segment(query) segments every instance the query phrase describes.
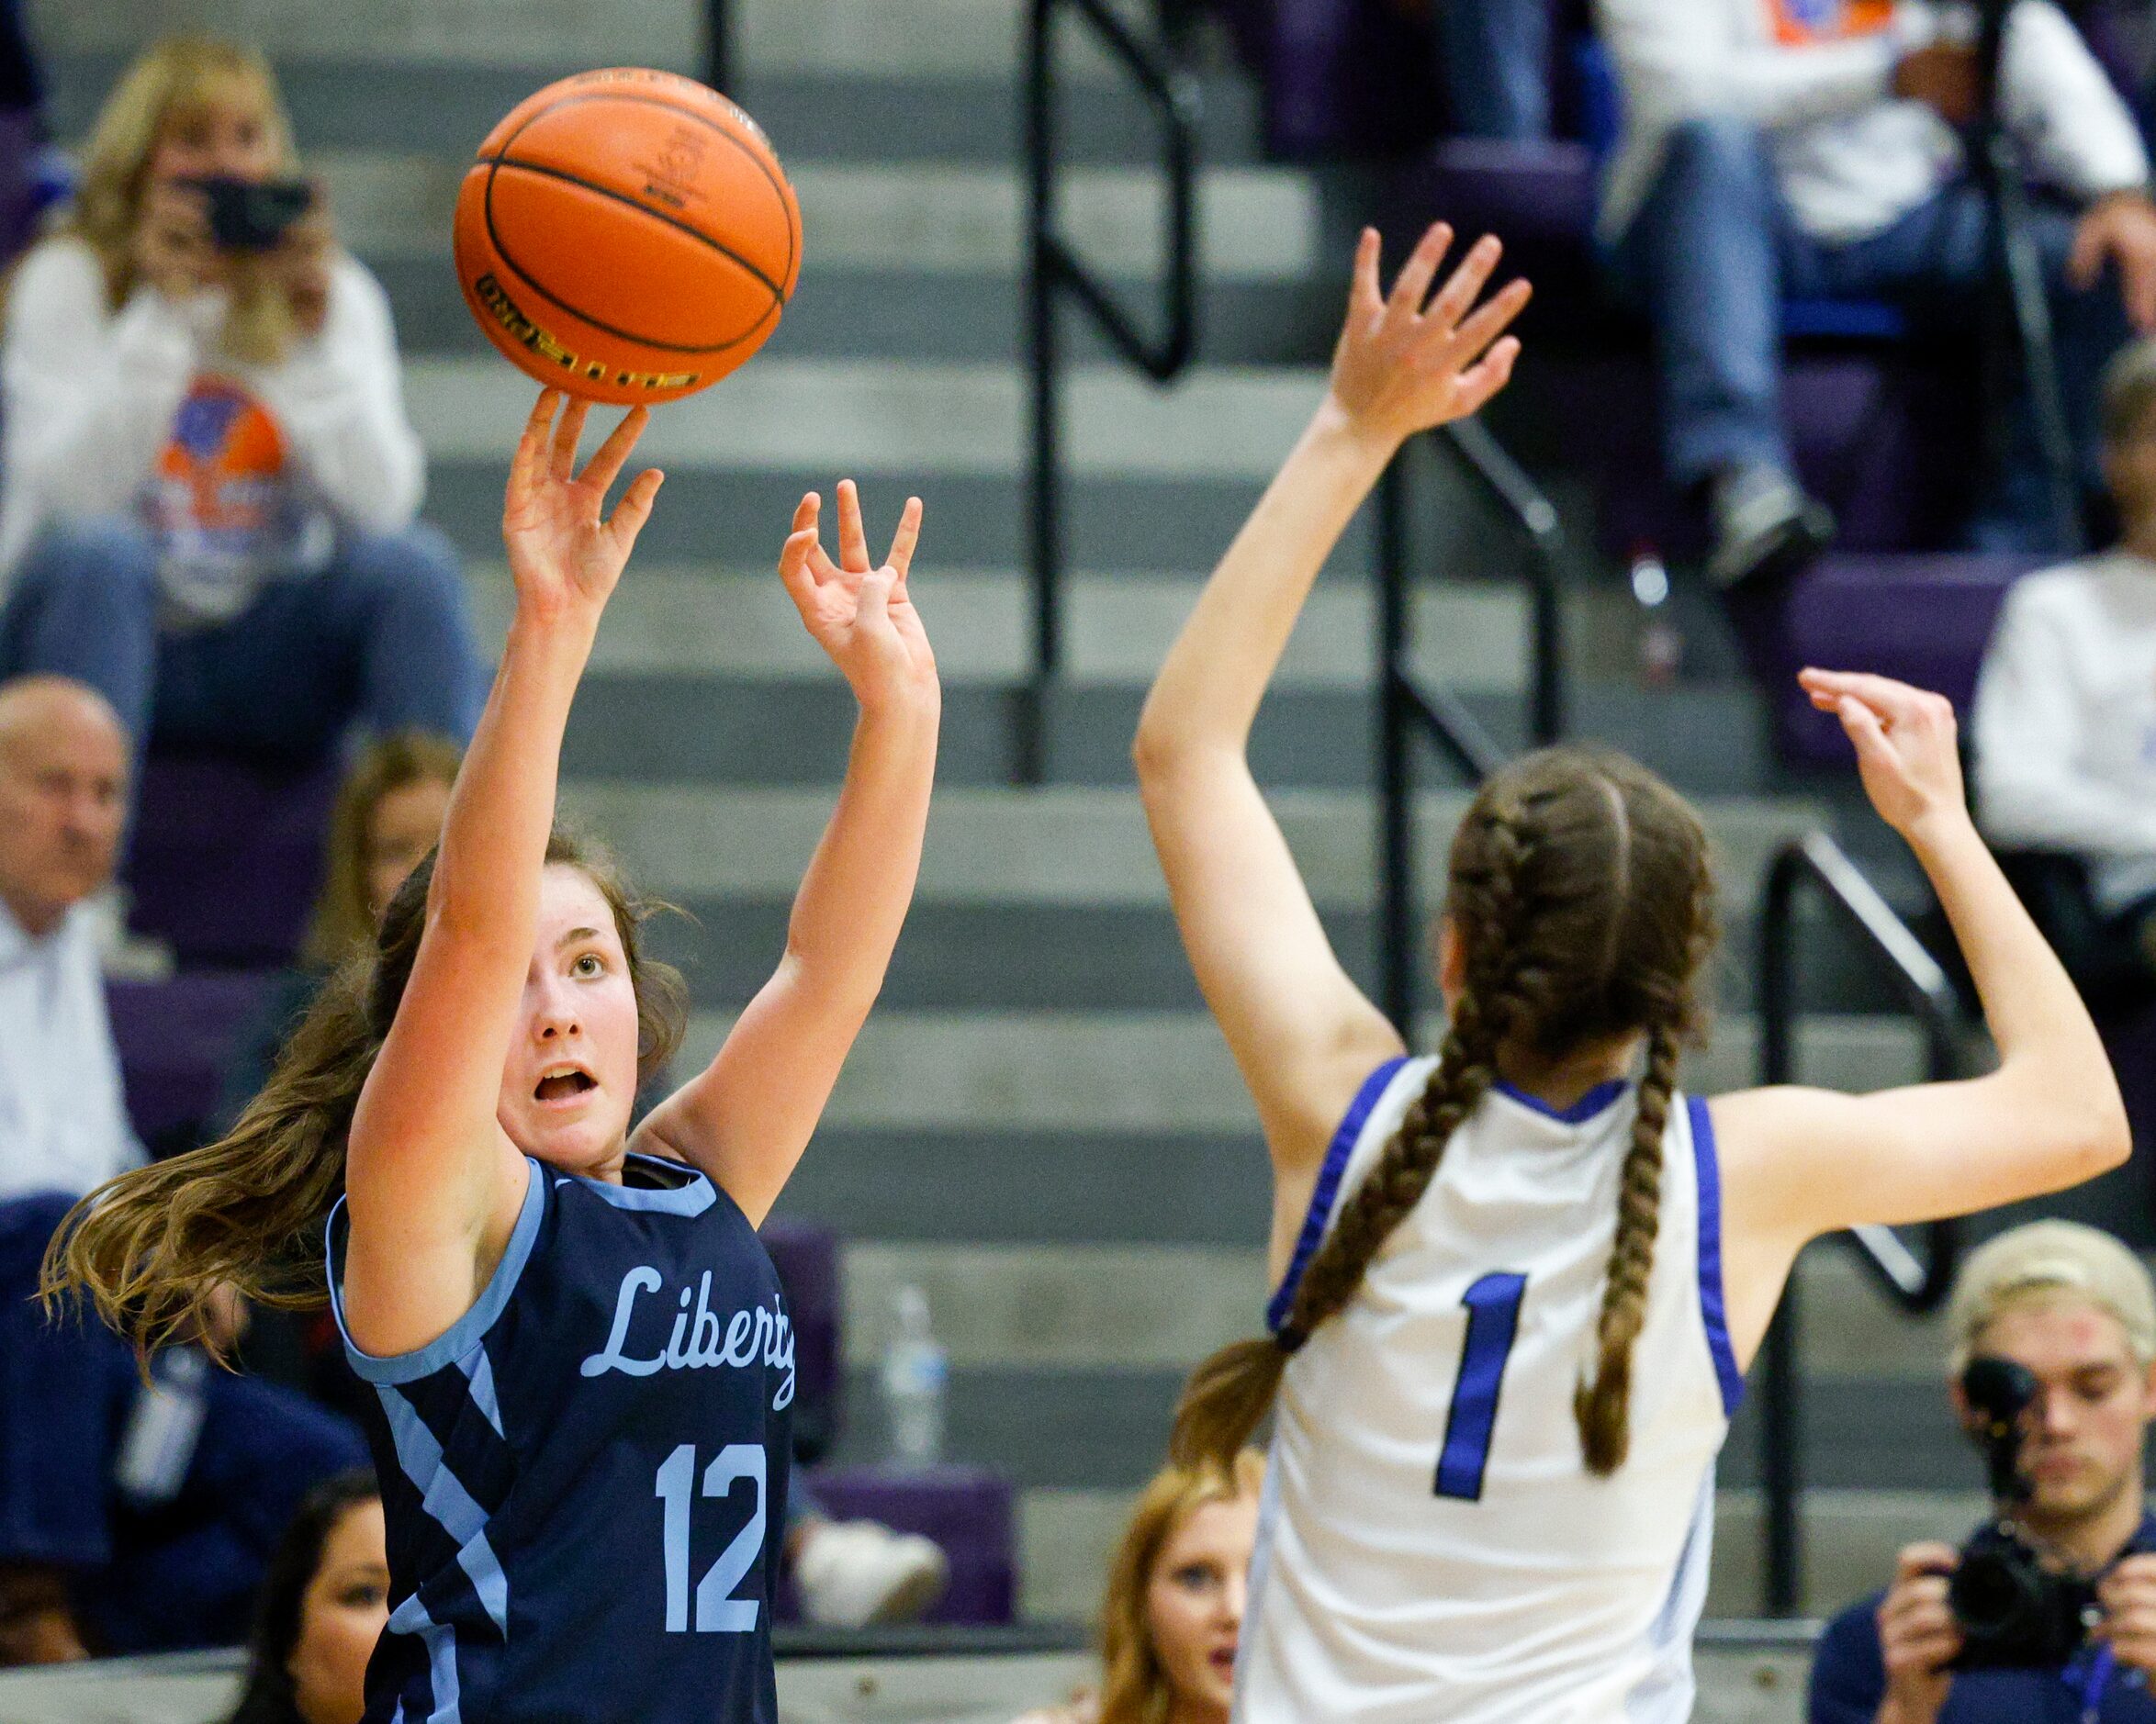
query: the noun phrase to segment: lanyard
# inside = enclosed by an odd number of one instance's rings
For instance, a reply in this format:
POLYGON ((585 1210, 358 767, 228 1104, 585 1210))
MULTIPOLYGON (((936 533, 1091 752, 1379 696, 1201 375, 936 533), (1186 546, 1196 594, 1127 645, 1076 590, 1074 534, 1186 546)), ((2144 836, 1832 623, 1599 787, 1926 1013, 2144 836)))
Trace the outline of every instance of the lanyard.
POLYGON ((2100 1724, 2100 1709, 2103 1697, 2116 1666, 2116 1655, 2113 1647, 2105 1645, 2098 1648, 2090 1661, 2088 1669, 2080 1681, 2082 1708, 2079 1715, 2080 1724, 2100 1724))

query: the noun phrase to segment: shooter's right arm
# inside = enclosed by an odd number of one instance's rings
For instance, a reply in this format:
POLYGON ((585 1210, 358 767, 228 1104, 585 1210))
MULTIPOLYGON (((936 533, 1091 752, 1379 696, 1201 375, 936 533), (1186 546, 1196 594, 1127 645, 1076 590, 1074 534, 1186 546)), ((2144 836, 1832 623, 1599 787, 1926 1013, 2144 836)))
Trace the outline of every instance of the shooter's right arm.
POLYGON ((578 477, 570 476, 585 406, 573 402, 554 424, 558 395, 545 393, 528 421, 511 469, 503 528, 518 599, 500 667, 451 798, 412 972, 358 1104, 348 1140, 347 1201, 352 1230, 344 1288, 354 1341, 373 1354, 406 1353, 443 1334, 470 1305, 503 1249, 525 1191, 526 1169, 496 1119, 501 1076, 531 961, 545 851, 554 816, 559 754, 568 713, 606 600, 657 489, 658 475, 640 475, 608 522, 600 514, 606 488, 627 458, 647 416, 630 414, 578 477))

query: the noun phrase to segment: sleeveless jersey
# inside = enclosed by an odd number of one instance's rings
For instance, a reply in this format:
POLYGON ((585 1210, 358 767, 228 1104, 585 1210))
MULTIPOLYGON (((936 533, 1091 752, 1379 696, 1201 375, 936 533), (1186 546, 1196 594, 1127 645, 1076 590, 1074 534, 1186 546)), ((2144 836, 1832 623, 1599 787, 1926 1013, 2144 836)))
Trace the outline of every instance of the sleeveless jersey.
MULTIPOLYGON (((535 1160, 510 1245, 477 1303, 428 1348, 389 1359, 363 1354, 344 1337, 348 1360, 374 1394, 364 1412, 387 1517, 391 1615, 367 1670, 365 1724, 777 1724, 769 1618, 779 1579, 794 1381, 793 1338, 772 1264, 742 1211, 701 1171, 632 1154, 621 1186, 569 1175, 535 1160)), ((345 1220, 341 1201, 329 1226, 331 1290, 340 1327, 345 1220)))
MULTIPOLYGON (((1706 1594, 1714 1460, 1742 1388, 1723 1318, 1715 1148, 1704 1103, 1675 1098, 1666 1136, 1658 1229, 1644 1327, 1634 1350, 1629 1458, 1608 1480, 1587 1472, 1572 1406, 1589 1368, 1616 1222, 1620 1170, 1637 1109, 1631 1086, 1611 1082, 1563 1113, 1499 1085, 1454 1133, 1425 1195, 1376 1253, 1358 1294, 1287 1362, 1279 1398, 1236 1679, 1238 1724, 1680 1724, 1691 1712, 1690 1638, 1706 1594)), ((1420 1059, 1387 1063, 1364 1084, 1330 1147, 1289 1271, 1267 1314, 1276 1329, 1345 1192, 1364 1178, 1435 1064, 1420 1059)))

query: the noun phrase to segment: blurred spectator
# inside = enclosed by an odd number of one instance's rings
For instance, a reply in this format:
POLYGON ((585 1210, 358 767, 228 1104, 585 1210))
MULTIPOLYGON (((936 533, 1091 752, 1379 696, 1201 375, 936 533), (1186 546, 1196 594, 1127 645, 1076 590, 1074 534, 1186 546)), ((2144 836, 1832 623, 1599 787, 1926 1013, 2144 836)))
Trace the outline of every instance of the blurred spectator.
POLYGON ((55 677, 31 677, 0 685, 0 1200, 36 1191, 59 1191, 76 1197, 142 1158, 126 1111, 99 965, 92 899, 110 881, 122 827, 128 777, 127 740, 107 703, 92 688, 55 677))
POLYGON ((1233 1669, 1256 1535, 1263 1462, 1258 1451, 1246 1450, 1238 1457, 1233 1478, 1169 1465, 1142 1492, 1114 1559, 1101 1613, 1103 1678, 1100 1693, 1082 1695, 1065 1706, 1028 1714, 1019 1724, 1228 1724, 1233 1669))
POLYGON ((461 757, 458 746, 443 736, 404 730, 364 744, 341 783, 325 846, 323 881, 299 963, 281 977, 238 1042, 221 1085, 214 1128, 227 1131, 266 1081, 284 1042, 334 968, 354 957, 372 950, 376 927, 398 885, 436 845, 461 757))
POLYGON ((388 1575, 384 1519, 378 1489, 372 1472, 355 1472, 330 1479, 308 1496, 286 1528, 263 1578, 241 1700, 224 1724, 359 1724, 365 1710, 365 1675, 368 1659, 387 1621, 388 1575))
MULTIPOLYGON (((1600 226, 1621 289, 1645 301, 1657 328, 1668 476, 1677 485, 1704 489, 1715 533, 1709 572, 1725 586, 1794 567, 1832 535, 1831 518, 1800 488, 1779 411, 1781 297, 1881 297, 1925 315, 1966 310, 1991 267, 1991 207, 1965 170, 1959 129, 1975 117, 1979 79, 1974 50, 1941 35, 1941 9, 1888 0, 1595 0, 1598 20, 1619 71, 1625 126, 1605 184, 1600 226)), ((2034 176, 2062 201, 2039 201, 2031 225, 2051 295, 2069 417, 2084 459, 2093 460, 2094 379, 2126 328, 2156 329, 2156 210, 2145 190, 2150 164, 2131 116, 2072 24, 2050 0, 2019 0, 2006 28, 2001 100, 2034 176)), ((2013 452, 1971 538, 1992 548, 2050 549, 2056 543, 2046 476, 2026 400, 2016 414, 2013 452)))
POLYGON ((2039 890, 2038 918, 2091 1002, 2116 1008, 2156 993, 2156 341, 2141 341, 2121 352, 2105 377, 2102 418, 2105 472, 2121 524, 2120 542, 2101 554, 2026 577, 2010 590, 1982 666, 1974 703, 1975 789, 1983 830, 2001 849, 2048 852, 2069 864, 2067 872, 2026 870, 2025 890, 2039 890))
POLYGON ((1948 1598, 1949 1577, 1961 1560, 1953 1546, 1930 1540, 1903 1548, 1892 1585, 1834 1618, 1817 1644, 1808 1713, 1812 1724, 2031 1724, 2031 1720, 2074 1718, 2109 1724, 2156 1724, 2149 1681, 2156 1673, 2156 1519, 2145 1507, 2142 1473, 2146 1432, 2156 1409, 2156 1292, 2140 1259, 2111 1236, 2077 1224, 2047 1220, 2000 1234, 1971 1254, 1959 1277, 1948 1315, 1956 1413, 1963 1412, 1960 1374, 1973 1357, 2003 1359, 2024 1367, 2039 1385, 2016 1458, 2029 1498, 1998 1506, 2050 1566, 2095 1582, 2098 1630, 2070 1655, 2033 1667, 1950 1670, 1965 1641, 1948 1598))
POLYGON ((1432 0, 1436 11, 1442 65, 1454 130, 1461 135, 1518 140, 1544 139, 1550 133, 1551 0, 1432 0))
POLYGON ((123 76, 89 137, 76 204, 62 232, 33 249, 14 277, 0 350, 6 415, 0 509, 0 577, 14 581, 0 620, 0 671, 62 671, 98 688, 133 737, 300 759, 320 756, 355 718, 381 733, 410 726, 468 737, 480 688, 455 560, 443 538, 413 521, 422 485, 421 447, 405 413, 387 301, 371 274, 335 244, 320 188, 299 181, 288 125, 267 62, 252 50, 183 38, 151 48, 123 76))

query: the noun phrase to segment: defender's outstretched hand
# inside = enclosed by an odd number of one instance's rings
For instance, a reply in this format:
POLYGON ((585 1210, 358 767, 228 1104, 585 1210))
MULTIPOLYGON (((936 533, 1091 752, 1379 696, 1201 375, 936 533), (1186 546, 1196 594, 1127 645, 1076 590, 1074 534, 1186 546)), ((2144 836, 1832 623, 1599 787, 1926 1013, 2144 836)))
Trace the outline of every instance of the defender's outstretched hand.
POLYGON ((1966 821, 1968 812, 1956 742, 1957 729, 1952 704, 1944 697, 1880 676, 1811 668, 1801 672, 1798 679, 1816 709, 1836 714, 1854 744, 1863 785, 1877 812, 1906 838, 1921 823, 1942 814, 1966 821))
POLYGON ((1430 289, 1453 239, 1453 229, 1441 221, 1429 229, 1403 266, 1388 297, 1380 290, 1379 235, 1365 228, 1358 243, 1347 317, 1332 359, 1331 398, 1358 428, 1394 446, 1418 432, 1476 412, 1506 385, 1521 348, 1517 338, 1503 333, 1532 296, 1529 284, 1517 278, 1477 307, 1476 302, 1498 264, 1502 247, 1492 235, 1479 240, 1432 297, 1430 289))
POLYGON ((820 496, 813 491, 802 498, 781 555, 779 572, 809 632, 843 674, 864 710, 906 700, 936 700, 938 689, 934 656, 919 615, 910 599, 907 578, 922 518, 921 499, 909 498, 882 566, 870 566, 857 487, 843 479, 837 488, 840 558, 835 565, 819 541, 820 496))
POLYGON ((610 518, 602 515, 606 492, 622 470, 649 420, 648 409, 639 406, 626 414, 578 475, 575 471, 576 451, 590 403, 550 389, 542 392, 521 437, 512 463, 505 501, 503 532, 520 608, 545 621, 583 611, 594 619, 613 590, 664 479, 657 469, 646 469, 632 481, 610 518))

